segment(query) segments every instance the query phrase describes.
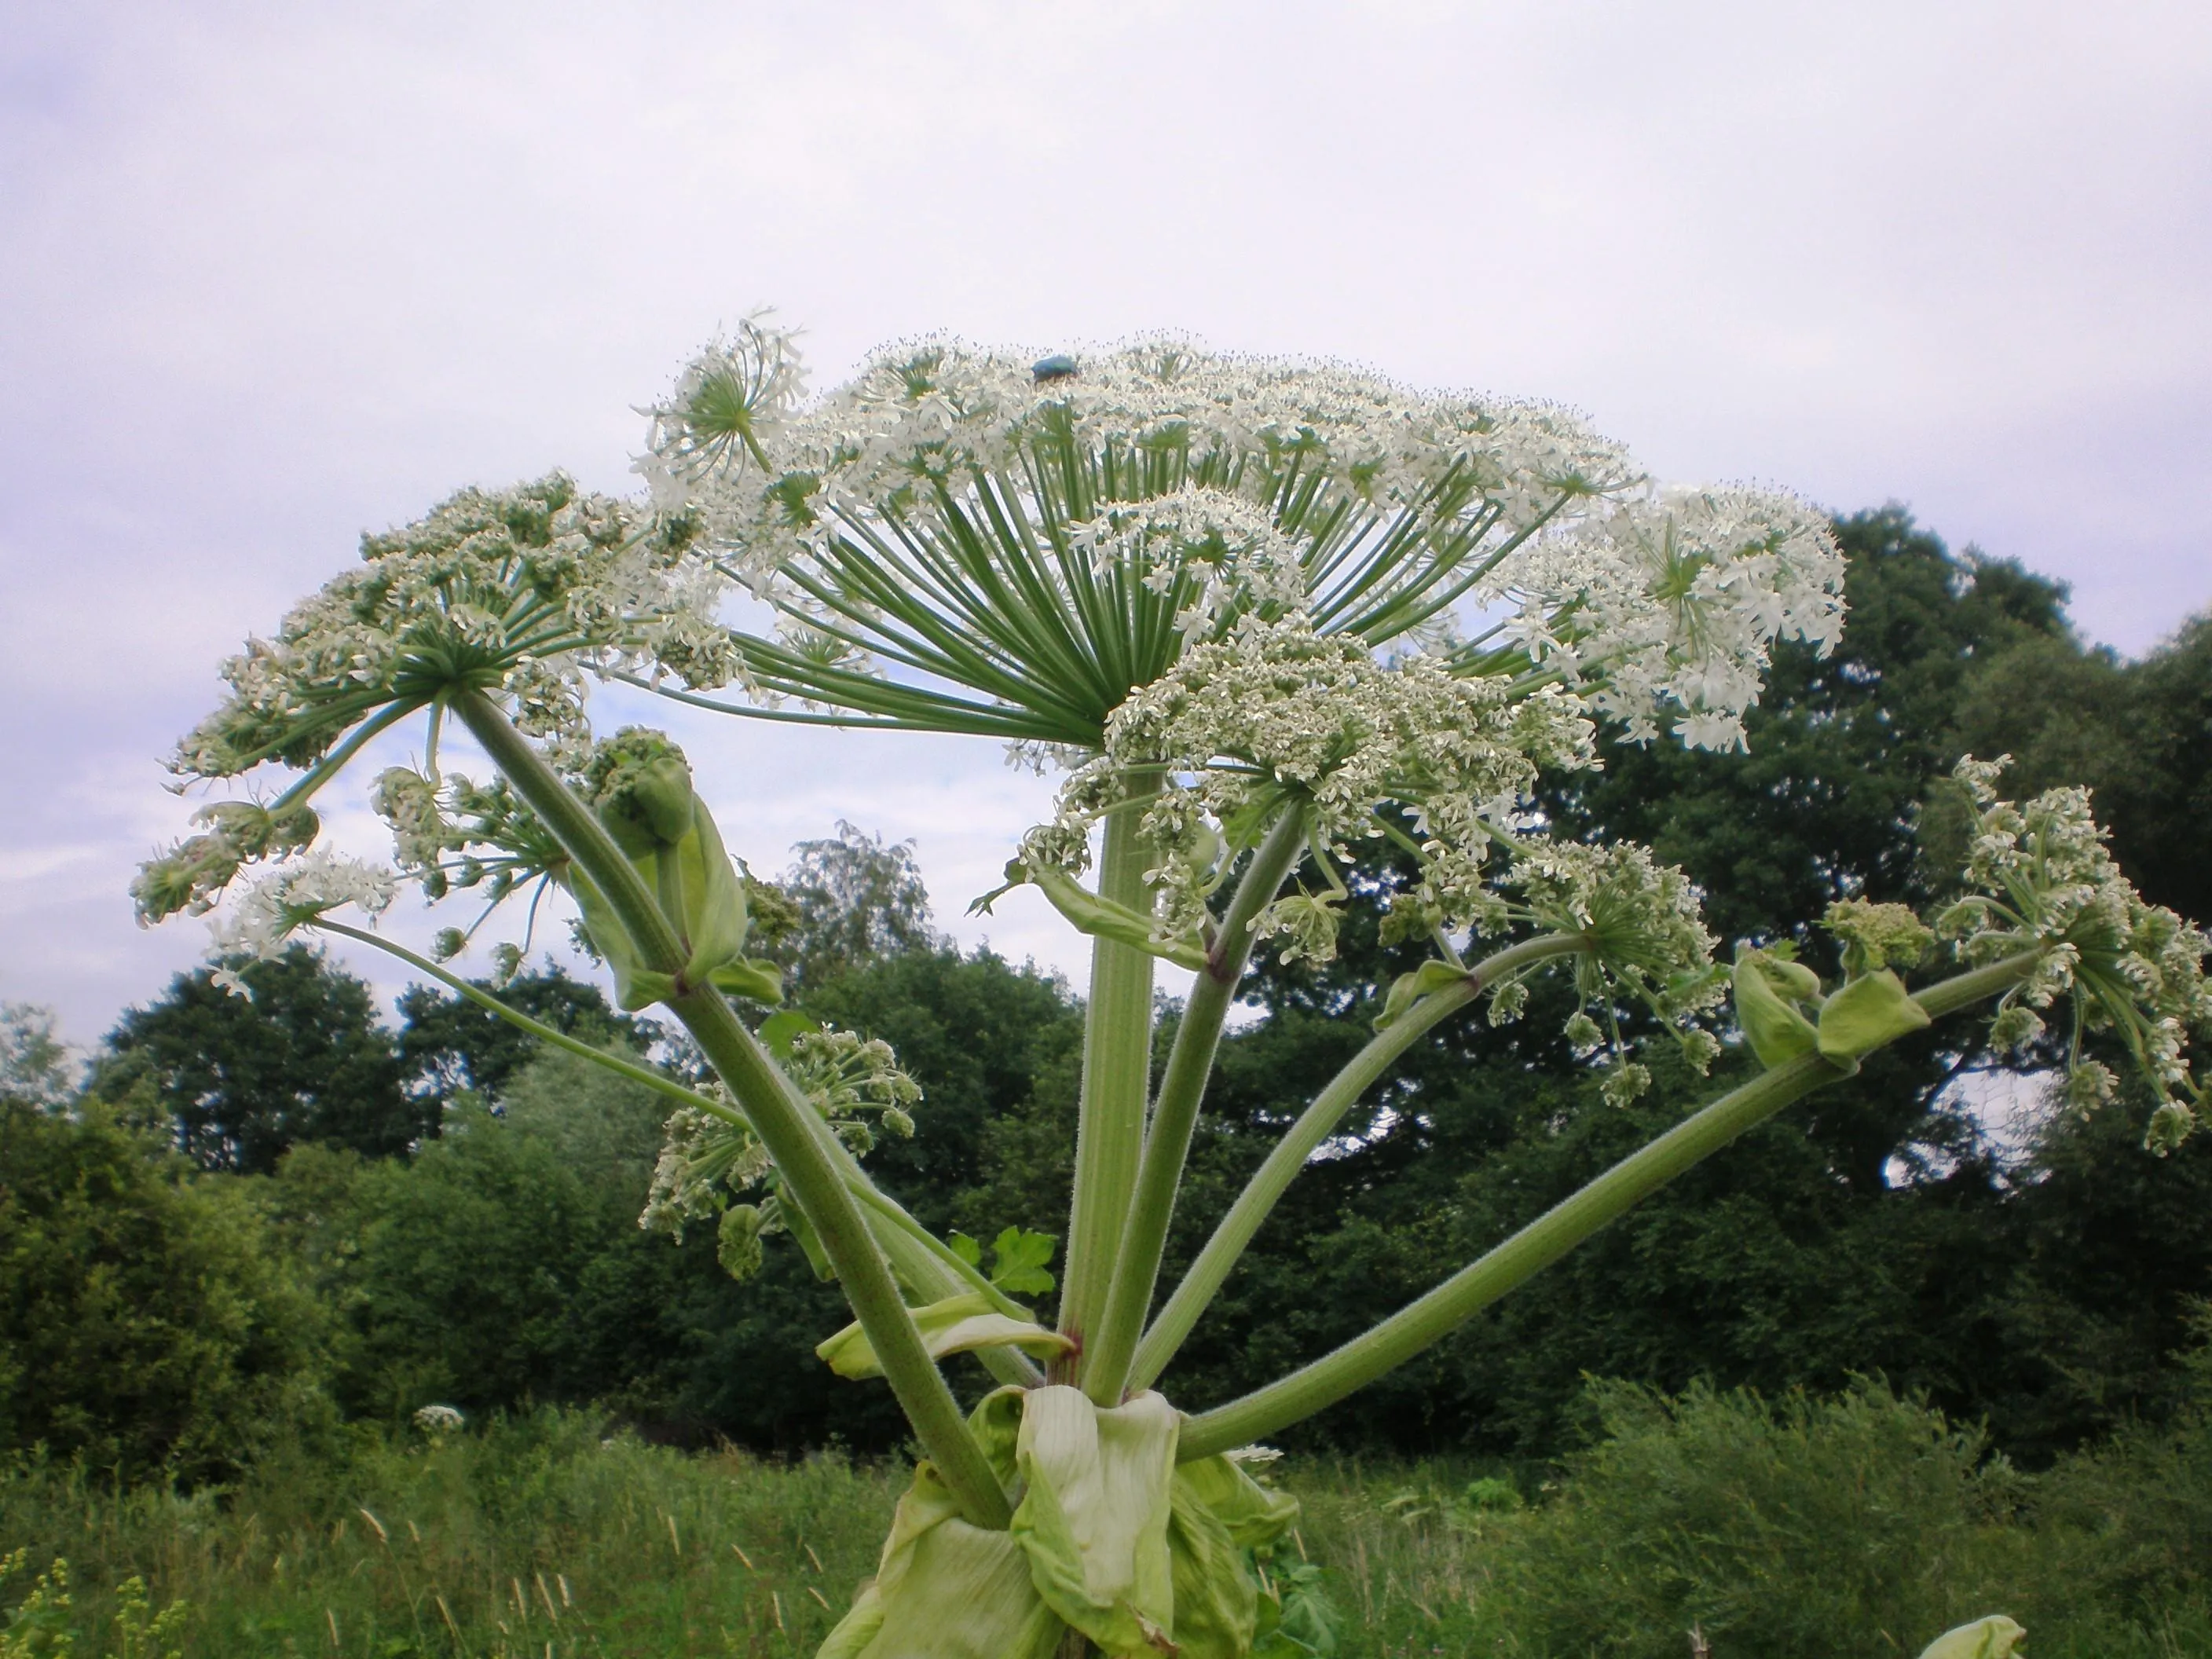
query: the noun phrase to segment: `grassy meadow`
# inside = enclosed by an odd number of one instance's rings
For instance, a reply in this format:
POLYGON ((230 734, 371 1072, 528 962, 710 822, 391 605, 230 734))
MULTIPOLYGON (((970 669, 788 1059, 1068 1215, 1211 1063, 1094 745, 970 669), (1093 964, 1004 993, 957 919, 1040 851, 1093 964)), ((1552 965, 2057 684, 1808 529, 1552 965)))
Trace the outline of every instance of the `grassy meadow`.
MULTIPOLYGON (((1988 1455, 1978 1437, 1877 1388, 1831 1400, 1778 1401, 1695 1392, 1670 1403, 1627 1389, 1597 1393, 1604 1437, 1547 1480, 1455 1468, 1286 1458, 1273 1468, 1305 1504, 1296 1540, 1324 1601, 1343 1659, 1437 1654, 1682 1656, 1695 1626, 1714 1659, 1802 1659, 1915 1653, 1946 1625, 2002 1609, 2029 1626, 2034 1659, 2170 1659, 2212 1652, 2204 1556, 2212 1534, 2212 1462, 2198 1434, 2121 1442, 2032 1478, 1988 1455)), ((870 1571, 903 1476, 901 1468, 826 1454, 781 1463, 731 1450, 695 1455, 646 1444, 588 1413, 544 1411, 448 1435, 361 1432, 346 1451, 272 1455, 228 1491, 112 1490, 83 1470, 21 1463, 0 1485, 0 1553, 27 1552, 0 1600, 15 1611, 5 1659, 326 1655, 334 1659, 599 1659, 809 1655, 870 1571), (149 1644, 118 1589, 143 1579, 155 1612, 181 1601, 167 1641, 149 1644), (66 1560, 67 1588, 33 1583, 58 1554, 66 1560)))

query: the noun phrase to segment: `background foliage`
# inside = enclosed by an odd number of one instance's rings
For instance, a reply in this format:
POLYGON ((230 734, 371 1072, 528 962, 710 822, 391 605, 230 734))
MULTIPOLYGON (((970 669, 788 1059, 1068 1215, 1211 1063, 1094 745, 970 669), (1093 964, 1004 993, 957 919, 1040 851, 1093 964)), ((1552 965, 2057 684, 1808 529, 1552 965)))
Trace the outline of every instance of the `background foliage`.
MULTIPOLYGON (((2094 1582, 2115 1620, 2201 1585, 2209 1551, 2203 1382, 2189 1322, 2212 1286, 2212 1136, 2160 1163, 2138 1150, 2144 1103, 2126 1099, 2086 1122, 2029 1109, 1999 1135, 1977 1110, 1995 1065, 1948 1029, 1899 1048, 1691 1174, 1417 1364, 1299 1431, 1297 1446, 1347 1456, 1435 1458, 1566 1483, 1476 1567, 1463 1539, 1506 1535, 1444 1503, 1412 1529, 1429 1583, 1447 1556, 1470 1640, 1509 1599, 1529 1650, 1639 1651, 1620 1620, 1741 1622, 1802 1655, 1873 1607, 1934 1620, 1988 1564, 1966 1546, 1996 1528, 2029 1553, 2116 1527, 2094 1582), (1898 1529, 1863 1541, 1905 1581, 1839 1584, 1827 1610, 1763 1626, 1758 1584, 1801 1582, 1806 1537, 1856 1522, 1760 1507, 1796 1480, 1821 1493, 1881 1489, 1898 1529), (1695 1506, 1754 1498, 1738 1532, 1695 1506)), ((249 969, 250 1004, 189 973, 118 1023, 81 1091, 33 1012, 7 1009, 0 1115, 0 1428, 21 1456, 9 1523, 106 1480, 177 1483, 122 1532, 213 1488, 285 1479, 267 1460, 362 1457, 360 1491, 478 1492, 456 1448, 404 1450, 414 1408, 435 1400, 552 1437, 526 1507, 582 1474, 581 1406, 653 1441, 775 1452, 896 1450, 899 1419, 880 1388, 826 1385, 811 1349, 844 1315, 787 1239, 742 1285, 719 1268, 708 1232, 675 1243, 637 1227, 664 1115, 652 1094, 538 1046, 442 989, 410 989, 387 1027, 360 981, 298 949, 249 969)), ((1836 655, 1783 647, 1743 756, 1621 747, 1547 804, 1563 829, 1643 839, 1698 879, 1723 939, 1783 935, 1840 896, 1927 902, 1948 823, 1937 781, 1960 752, 2014 754, 2016 789, 2089 782, 2122 865, 2150 899, 2212 922, 2201 826, 2212 801, 2212 622, 2198 619, 2140 662, 2082 647, 2067 626, 2063 588, 2006 562, 1954 554, 1893 507, 1841 521, 1852 620, 1836 655)), ((1661 1086, 1626 1110, 1602 1105, 1540 1005, 1521 1025, 1449 1027, 1370 1097, 1282 1204, 1166 1385, 1189 1408, 1231 1396, 1352 1335, 1666 1126, 1708 1087, 1655 1055, 1661 1086)), ((1069 1188, 1082 1009, 1062 982, 936 936, 910 853, 843 824, 755 895, 758 931, 809 1014, 889 1040, 926 1092, 917 1135, 872 1155, 879 1178, 933 1228, 1056 1230, 1069 1188)), ((1172 1275, 1318 1080, 1347 1057, 1404 957, 1376 940, 1384 865, 1358 872, 1340 957, 1322 969, 1261 957, 1247 1020, 1226 1042, 1171 1241, 1172 1275)), ((684 1073, 688 1056, 663 1031, 548 963, 501 993, 565 1032, 684 1073)), ((674 1478, 639 1446, 589 1504, 674 1478)), ((480 1577, 520 1538, 482 1518, 464 1528, 480 1577)))

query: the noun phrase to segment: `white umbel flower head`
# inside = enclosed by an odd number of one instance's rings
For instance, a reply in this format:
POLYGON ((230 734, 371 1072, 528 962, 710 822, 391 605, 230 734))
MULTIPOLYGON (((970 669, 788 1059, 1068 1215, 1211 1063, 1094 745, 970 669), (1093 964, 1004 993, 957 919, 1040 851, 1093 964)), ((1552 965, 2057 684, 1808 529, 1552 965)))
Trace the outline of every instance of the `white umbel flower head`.
POLYGON ((804 408, 782 403, 738 435, 702 413, 695 386, 773 380, 710 348, 651 419, 656 500, 714 561, 781 614, 773 635, 738 637, 739 678, 759 703, 799 700, 811 712, 784 717, 995 734, 1038 751, 1099 749, 1108 714, 1198 644, 1224 637, 1243 617, 1304 613, 1319 633, 1440 650, 1463 673, 1543 670, 1590 690, 1593 706, 1646 737, 1662 721, 1693 744, 1735 746, 1777 637, 1831 641, 1841 617, 1840 560, 1820 519, 1790 498, 1746 489, 1655 492, 1627 455, 1568 411, 1536 403, 1421 392, 1341 364, 1223 356, 1169 340, 1045 358, 928 339, 879 352, 854 380, 804 408), (1488 619, 1475 638, 1458 636, 1471 611, 1488 619))
MULTIPOLYGON (((289 861, 269 867, 242 891, 234 895, 209 924, 216 954, 234 964, 238 958, 273 959, 281 956, 295 933, 329 912, 351 904, 373 919, 388 907, 398 885, 392 872, 380 866, 319 848, 289 861)), ((217 971, 216 981, 228 989, 243 989, 234 966, 228 965, 217 971)))

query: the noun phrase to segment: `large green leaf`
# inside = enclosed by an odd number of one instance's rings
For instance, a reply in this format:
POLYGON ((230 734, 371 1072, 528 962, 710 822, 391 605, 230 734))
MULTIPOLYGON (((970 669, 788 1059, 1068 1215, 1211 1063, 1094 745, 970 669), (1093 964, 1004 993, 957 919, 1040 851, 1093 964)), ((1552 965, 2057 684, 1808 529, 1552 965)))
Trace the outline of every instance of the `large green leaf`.
POLYGON ((2027 1633, 2023 1627, 2008 1617, 1994 1613, 1947 1632, 1923 1650, 1920 1659, 2008 1659, 2027 1633))
POLYGON ((1030 1391, 1025 1401, 1016 1460, 1025 1488, 1013 1516, 1011 1534, 1029 1554, 1034 1586, 1054 1612, 1115 1659, 1172 1650, 1175 1600, 1168 1536, 1178 1415, 1162 1396, 1148 1390, 1118 1407, 1101 1410, 1078 1389, 1052 1386, 1030 1391))
MULTIPOLYGON (((1001 1312, 981 1292, 968 1292, 910 1311, 933 1358, 990 1346, 1013 1346, 1038 1358, 1051 1358, 1071 1349, 1070 1340, 1031 1322, 1015 1319, 1001 1312)), ((817 1354, 841 1376, 856 1379, 881 1375, 880 1364, 865 1332, 856 1321, 817 1346, 817 1354)))
POLYGON ((957 1504, 931 1465, 923 1462, 898 1506, 877 1575, 819 1649, 817 1659, 1049 1659, 1065 1628, 1031 1584, 1028 1556, 1011 1534, 981 1529, 959 1518, 957 1504))

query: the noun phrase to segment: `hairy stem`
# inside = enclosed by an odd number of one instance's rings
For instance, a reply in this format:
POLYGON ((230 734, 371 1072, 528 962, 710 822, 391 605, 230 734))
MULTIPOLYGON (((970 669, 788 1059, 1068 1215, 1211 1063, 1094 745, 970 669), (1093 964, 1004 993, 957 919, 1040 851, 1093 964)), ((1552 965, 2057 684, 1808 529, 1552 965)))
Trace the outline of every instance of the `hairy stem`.
MULTIPOLYGON (((880 1190, 841 1144, 845 1182, 863 1207, 872 1232, 897 1273, 930 1301, 974 1291, 986 1296, 999 1311, 1020 1319, 1032 1316, 933 1235, 896 1200, 880 1190)), ((752 1127, 745 1115, 655 1070, 589 1045, 531 1017, 427 958, 371 932, 319 917, 313 925, 318 929, 358 941, 393 956, 514 1025, 554 1047, 598 1064, 612 1073, 713 1116, 752 1127)), ((1022 1352, 1007 1346, 977 1350, 978 1358, 999 1381, 1033 1387, 1043 1381, 1043 1372, 1022 1352)))
MULTIPOLYGON (((1076 1342, 1079 1368, 1084 1346, 1103 1311, 1142 1153, 1149 1078, 1154 957, 1143 950, 1101 938, 1093 942, 1068 1250, 1060 1321, 1061 1332, 1076 1342)), ((1107 817, 1098 886, 1099 897, 1145 914, 1151 908, 1143 878, 1148 851, 1140 836, 1140 822, 1158 781, 1139 779, 1131 784, 1135 799, 1107 817)))
POLYGON ((1137 1182, 1103 1316, 1085 1359, 1084 1387, 1093 1401, 1110 1408, 1121 1401, 1153 1291, 1182 1176, 1224 1021, 1254 948, 1253 925, 1297 860, 1306 835, 1304 811, 1295 806, 1284 814, 1254 854, 1223 917, 1204 969, 1199 974, 1185 1006, 1146 1132, 1137 1182))
MULTIPOLYGON (((922 1340, 839 1167, 833 1139, 819 1115, 767 1056, 720 992, 707 985, 683 991, 667 1001, 738 1103, 812 1226, 916 1436, 972 1524, 1003 1530, 1011 1518, 1011 1506, 922 1340)), ((572 793, 535 748, 483 693, 468 689, 453 694, 451 706, 502 773, 605 897, 648 968, 675 976, 686 960, 676 934, 640 877, 582 801, 572 793)))
POLYGON ((1425 996, 1364 1046, 1321 1091, 1274 1148, 1220 1222, 1138 1347, 1127 1386, 1148 1388, 1170 1362, 1282 1195, 1347 1112, 1395 1061, 1437 1024, 1468 1006, 1501 978, 1540 961, 1574 954, 1583 947, 1579 936, 1547 936, 1509 947, 1474 967, 1464 980, 1425 996))
MULTIPOLYGON (((1789 1104, 1850 1073, 1814 1052, 1778 1066, 1724 1095, 1630 1156, 1441 1285, 1359 1337, 1282 1379, 1185 1424, 1177 1454, 1186 1461, 1219 1453, 1309 1417, 1413 1357, 1618 1218, 1644 1197, 1789 1104)), ((1923 992, 1916 999, 1932 1018, 1998 994, 2026 975, 2039 957, 2030 953, 1963 974, 1923 992)))

